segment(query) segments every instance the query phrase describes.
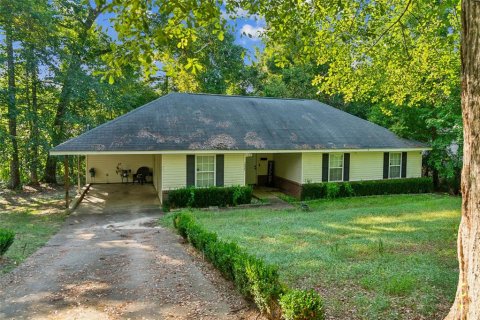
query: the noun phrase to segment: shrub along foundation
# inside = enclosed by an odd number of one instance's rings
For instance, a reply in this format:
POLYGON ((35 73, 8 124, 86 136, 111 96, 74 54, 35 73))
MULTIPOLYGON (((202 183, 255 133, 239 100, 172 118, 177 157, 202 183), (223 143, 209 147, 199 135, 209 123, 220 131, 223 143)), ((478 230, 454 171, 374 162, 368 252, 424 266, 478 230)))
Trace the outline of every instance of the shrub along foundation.
POLYGON ((373 181, 364 181, 342 182, 337 183, 333 182, 304 184, 302 188, 301 200, 310 200, 324 198, 334 198, 341 197, 362 196, 396 194, 428 193, 433 192, 433 184, 431 178, 407 178, 405 179, 377 180, 373 181))
POLYGON ((249 186, 234 186, 230 187, 216 187, 202 188, 188 187, 169 191, 168 198, 163 201, 163 208, 166 212, 174 208, 184 208, 188 207, 197 208, 205 208, 211 206, 225 207, 228 206, 234 206, 242 204, 248 204, 251 202, 253 189, 249 186))

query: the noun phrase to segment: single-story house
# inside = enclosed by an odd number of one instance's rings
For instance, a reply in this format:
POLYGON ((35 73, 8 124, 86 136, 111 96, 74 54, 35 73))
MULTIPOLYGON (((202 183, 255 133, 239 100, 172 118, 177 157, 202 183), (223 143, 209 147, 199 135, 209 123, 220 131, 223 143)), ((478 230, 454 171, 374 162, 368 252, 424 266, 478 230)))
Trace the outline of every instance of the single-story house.
POLYGON ((168 196, 170 190, 190 186, 272 185, 298 197, 302 184, 313 182, 375 180, 420 177, 422 170, 422 152, 429 149, 425 144, 400 138, 385 128, 314 100, 266 98, 260 97, 181 93, 171 93, 84 133, 57 146, 50 151, 51 155, 86 155, 86 175, 88 183, 118 183, 122 181, 121 170, 128 175, 134 174, 140 167, 148 167, 152 173, 152 181, 161 200, 168 196))

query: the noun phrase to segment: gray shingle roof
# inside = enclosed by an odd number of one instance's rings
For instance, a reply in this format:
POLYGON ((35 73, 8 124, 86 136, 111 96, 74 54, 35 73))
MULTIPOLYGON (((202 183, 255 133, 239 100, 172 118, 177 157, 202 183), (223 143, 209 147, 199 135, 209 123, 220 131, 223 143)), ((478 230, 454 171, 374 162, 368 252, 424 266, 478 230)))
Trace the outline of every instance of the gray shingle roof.
POLYGON ((321 149, 389 149, 426 148, 425 144, 399 138, 395 134, 384 128, 314 100, 262 98, 258 97, 173 93, 162 97, 57 146, 52 151, 56 152, 83 151, 164 151, 195 150, 298 150, 321 149))

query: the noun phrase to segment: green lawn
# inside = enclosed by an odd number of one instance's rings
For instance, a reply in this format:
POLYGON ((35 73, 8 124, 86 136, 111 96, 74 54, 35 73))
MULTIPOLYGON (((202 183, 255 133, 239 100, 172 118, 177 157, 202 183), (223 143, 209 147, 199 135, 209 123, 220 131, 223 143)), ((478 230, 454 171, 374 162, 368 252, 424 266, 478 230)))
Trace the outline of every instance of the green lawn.
POLYGON ((52 192, 27 194, 23 193, 19 194, 11 193, 0 196, 0 227, 14 230, 16 234, 15 240, 11 247, 0 261, 0 275, 11 270, 48 241, 51 236, 56 233, 62 224, 66 216, 63 207, 63 196, 61 192, 50 191, 52 192))
POLYGON ((429 194, 425 195, 400 195, 312 201, 308 203, 312 209, 309 213, 298 210, 270 211, 266 209, 234 210, 215 212, 195 212, 195 216, 208 229, 216 232, 224 239, 236 241, 251 252, 280 267, 281 278, 291 287, 314 288, 320 292, 326 301, 327 316, 336 319, 442 319, 446 314, 454 297, 457 279, 456 243, 457 229, 459 225, 461 198, 429 194))

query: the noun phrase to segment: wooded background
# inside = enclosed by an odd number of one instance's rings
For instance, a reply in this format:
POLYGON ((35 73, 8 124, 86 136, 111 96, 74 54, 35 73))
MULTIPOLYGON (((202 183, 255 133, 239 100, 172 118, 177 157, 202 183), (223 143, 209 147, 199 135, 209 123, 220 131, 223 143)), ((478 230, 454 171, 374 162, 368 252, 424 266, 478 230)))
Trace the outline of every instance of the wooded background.
POLYGON ((429 143, 433 149, 424 160, 425 173, 433 177, 437 188, 458 194, 462 162, 462 120, 460 100, 460 34, 459 1, 350 1, 348 5, 341 1, 286 2, 256 1, 210 2, 181 1, 172 3, 166 1, 42 0, 0 0, 0 144, 3 150, 0 154, 0 187, 18 188, 25 184, 52 183, 61 182, 61 164, 58 158, 48 156, 48 150, 53 146, 129 111, 169 92, 194 92, 316 99, 390 129, 402 137, 429 143), (266 49, 257 51, 252 63, 245 63, 248 50, 235 42, 235 26, 230 23, 246 11, 257 14, 266 24, 261 40, 266 49), (115 37, 99 22, 99 16, 109 15, 115 37))

